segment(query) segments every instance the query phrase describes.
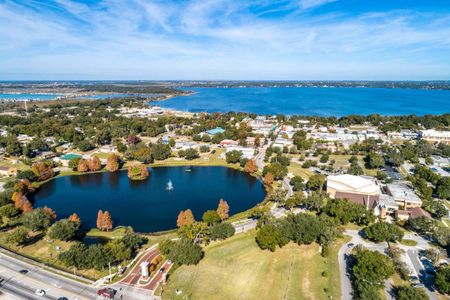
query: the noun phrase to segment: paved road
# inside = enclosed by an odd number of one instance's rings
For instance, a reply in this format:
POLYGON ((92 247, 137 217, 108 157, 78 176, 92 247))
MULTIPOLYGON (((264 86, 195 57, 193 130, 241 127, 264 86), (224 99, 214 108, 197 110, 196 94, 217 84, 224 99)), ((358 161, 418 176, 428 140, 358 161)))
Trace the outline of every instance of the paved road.
POLYGON ((47 271, 14 258, 2 254, 0 257, 0 277, 4 273, 8 276, 9 280, 0 289, 1 290, 10 288, 14 290, 13 284, 14 282, 25 285, 32 289, 33 293, 37 289, 42 289, 46 290, 48 294, 55 297, 68 296, 74 297, 80 299, 93 299, 97 296, 95 288, 61 276, 47 271), (19 270, 28 270, 28 274, 21 274, 19 270))

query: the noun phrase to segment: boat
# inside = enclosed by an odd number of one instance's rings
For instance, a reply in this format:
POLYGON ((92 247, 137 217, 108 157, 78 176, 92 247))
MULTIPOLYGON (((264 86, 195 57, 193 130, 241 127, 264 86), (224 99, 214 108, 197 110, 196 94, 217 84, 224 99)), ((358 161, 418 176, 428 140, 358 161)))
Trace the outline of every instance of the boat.
POLYGON ((191 172, 192 170, 190 167, 189 168, 185 168, 185 172, 191 172))
POLYGON ((170 191, 174 189, 173 185, 171 180, 169 180, 167 184, 166 190, 170 191))

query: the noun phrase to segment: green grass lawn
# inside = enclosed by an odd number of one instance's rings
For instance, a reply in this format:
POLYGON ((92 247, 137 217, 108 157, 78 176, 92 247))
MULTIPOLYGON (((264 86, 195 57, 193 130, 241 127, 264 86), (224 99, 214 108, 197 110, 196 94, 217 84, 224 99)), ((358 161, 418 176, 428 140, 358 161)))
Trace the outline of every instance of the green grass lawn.
POLYGON ((413 240, 407 239, 403 239, 399 242, 402 244, 408 246, 416 246, 417 244, 417 242, 413 240))
POLYGON ((301 167, 301 162, 299 163, 292 161, 289 167, 288 168, 289 173, 291 173, 294 175, 301 176, 303 179, 308 180, 314 173, 308 169, 305 169, 301 167))
POLYGON ((191 160, 180 159, 176 157, 172 157, 167 159, 163 161, 156 161, 151 165, 152 167, 167 166, 225 166, 233 168, 240 168, 238 164, 229 164, 223 159, 219 156, 226 150, 222 149, 214 149, 217 151, 213 154, 210 153, 206 154, 201 154, 199 158, 191 160))
POLYGON ((255 230, 247 233, 237 235, 225 241, 214 243, 206 247, 204 259, 197 266, 183 266, 179 268, 171 275, 162 295, 164 299, 320 299, 328 299, 330 295, 335 299, 340 298, 340 288, 338 268, 337 252, 341 243, 335 245, 331 250, 328 258, 322 258, 318 252, 319 245, 315 244, 299 246, 291 243, 273 252, 260 250, 255 241, 255 230), (181 290, 182 294, 176 295, 177 288, 181 290), (321 276, 325 270, 328 276, 321 276))

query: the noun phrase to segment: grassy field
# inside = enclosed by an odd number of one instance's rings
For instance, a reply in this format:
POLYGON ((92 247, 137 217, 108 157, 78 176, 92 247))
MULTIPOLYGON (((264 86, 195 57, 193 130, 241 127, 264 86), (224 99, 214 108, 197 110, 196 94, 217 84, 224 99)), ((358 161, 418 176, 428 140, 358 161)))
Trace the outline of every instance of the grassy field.
POLYGON ((407 239, 403 239, 399 242, 402 244, 408 246, 416 246, 417 244, 417 242, 413 240, 407 239))
POLYGON ((301 165, 301 163, 296 163, 298 162, 291 161, 291 163, 289 167, 288 168, 289 173, 291 173, 294 175, 301 176, 303 179, 308 180, 310 176, 311 176, 314 174, 311 170, 302 168, 301 165))
POLYGON ((320 257, 317 244, 299 246, 291 243, 273 253, 259 249, 255 241, 255 231, 237 235, 223 242, 214 243, 206 247, 204 259, 197 266, 183 266, 179 268, 170 276, 169 281, 162 294, 164 299, 218 299, 219 294, 221 299, 328 299, 330 295, 335 299, 340 298, 340 290, 337 254, 340 244, 336 244, 331 250, 328 258, 320 257), (179 295, 175 295, 177 288, 183 292, 179 295), (326 276, 321 275, 325 270, 326 276))

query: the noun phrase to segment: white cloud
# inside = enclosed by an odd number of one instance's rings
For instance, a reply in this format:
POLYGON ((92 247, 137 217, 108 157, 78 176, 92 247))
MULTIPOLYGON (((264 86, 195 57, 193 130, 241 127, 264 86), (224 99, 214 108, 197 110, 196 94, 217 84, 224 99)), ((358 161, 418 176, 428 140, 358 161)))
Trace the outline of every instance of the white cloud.
MULTIPOLYGON (((54 4, 42 5, 38 2, 31 2, 32 8, 9 1, 0 3, 0 79, 6 79, 14 74, 71 74, 75 78, 79 76, 109 76, 146 79, 189 78, 189 69, 193 78, 212 79, 224 76, 250 79, 265 75, 277 78, 306 76, 316 80, 321 69, 325 78, 332 74, 348 77, 353 74, 381 75, 381 66, 387 68, 384 74, 388 77, 400 72, 407 76, 420 73, 411 71, 415 67, 433 77, 433 73, 447 79, 450 75, 450 63, 448 59, 439 60, 450 49, 450 15, 445 13, 425 14, 411 11, 373 12, 348 17, 344 14, 309 15, 295 11, 280 18, 267 18, 251 11, 260 1, 234 2, 222 0, 193 0, 177 4, 173 2, 134 0, 127 1, 105 0, 88 5, 69 0, 58 0, 54 4)), ((271 10, 270 1, 262 4, 262 11, 286 12, 289 3, 271 10)), ((300 2, 303 9, 325 4, 324 0, 305 0, 300 2)))

